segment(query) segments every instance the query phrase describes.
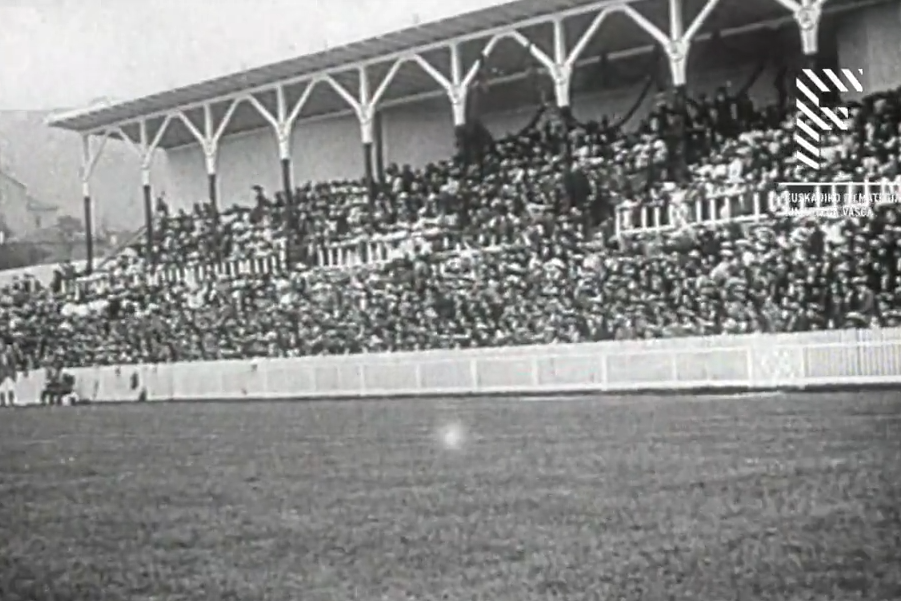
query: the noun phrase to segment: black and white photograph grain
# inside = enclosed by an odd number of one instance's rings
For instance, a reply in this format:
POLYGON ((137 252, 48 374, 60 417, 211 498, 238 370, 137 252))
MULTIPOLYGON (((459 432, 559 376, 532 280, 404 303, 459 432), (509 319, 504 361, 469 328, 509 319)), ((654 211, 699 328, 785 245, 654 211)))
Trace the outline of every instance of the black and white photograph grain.
POLYGON ((0 0, 0 601, 901 601, 901 0, 8 0, 0 0))

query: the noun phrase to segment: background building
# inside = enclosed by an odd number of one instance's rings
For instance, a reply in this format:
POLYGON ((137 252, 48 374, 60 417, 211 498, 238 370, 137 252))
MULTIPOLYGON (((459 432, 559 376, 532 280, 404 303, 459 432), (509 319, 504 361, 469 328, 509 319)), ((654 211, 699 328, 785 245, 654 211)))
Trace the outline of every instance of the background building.
POLYGON ((7 170, 0 170, 0 222, 4 235, 3 242, 13 239, 22 239, 35 231, 52 225, 56 218, 57 208, 49 204, 39 201, 31 195, 26 185, 20 181, 11 173, 7 170))

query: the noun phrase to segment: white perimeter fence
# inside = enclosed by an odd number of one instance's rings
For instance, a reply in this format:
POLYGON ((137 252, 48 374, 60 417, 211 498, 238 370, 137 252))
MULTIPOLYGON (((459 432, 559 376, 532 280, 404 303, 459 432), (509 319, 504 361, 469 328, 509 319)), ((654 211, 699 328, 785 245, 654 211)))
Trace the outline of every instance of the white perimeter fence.
MULTIPOLYGON (((72 369, 80 398, 98 402, 136 401, 142 395, 149 401, 304 399, 551 393, 727 390, 756 390, 901 384, 901 328, 766 335, 744 335, 484 349, 381 354, 112 366, 72 369)), ((15 385, 19 404, 37 403, 45 382, 43 370, 20 375, 15 385)))

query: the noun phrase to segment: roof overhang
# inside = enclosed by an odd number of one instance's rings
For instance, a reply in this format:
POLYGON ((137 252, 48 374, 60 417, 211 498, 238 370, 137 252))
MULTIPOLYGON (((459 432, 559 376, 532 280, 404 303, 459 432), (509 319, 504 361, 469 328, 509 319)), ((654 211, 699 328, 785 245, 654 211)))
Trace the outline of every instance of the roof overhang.
MULTIPOLYGON (((202 127, 204 110, 223 125, 224 136, 268 125, 259 108, 275 113, 277 103, 290 103, 304 96, 304 107, 299 120, 313 119, 347 112, 350 104, 331 86, 317 85, 325 77, 352 90, 359 85, 359 73, 363 67, 377 85, 390 71, 393 77, 382 97, 381 107, 426 97, 446 95, 434 76, 425 72, 420 58, 449 80, 451 48, 456 48, 465 72, 478 62, 488 40, 505 32, 518 31, 529 41, 529 48, 508 40, 497 45, 490 59, 493 72, 500 78, 524 74, 523 59, 532 47, 554 56, 555 22, 559 22, 571 47, 590 29, 599 12, 609 9, 610 15, 582 49, 582 62, 589 62, 602 54, 614 58, 648 50, 658 42, 639 21, 665 32, 671 27, 670 7, 676 0, 518 0, 505 4, 406 29, 373 38, 125 102, 55 115, 48 119, 48 125, 87 134, 103 133, 137 142, 140 124, 162 132, 155 138, 159 148, 170 148, 195 142, 187 128, 181 134, 166 131, 172 114, 179 112, 182 119, 171 119, 171 124, 202 127), (418 56, 400 66, 394 64, 418 56), (633 18, 622 15, 627 9, 633 18)), ((794 22, 785 4, 794 0, 681 0, 686 28, 709 4, 713 4, 697 34, 700 39, 714 32, 736 32, 794 22)), ((826 11, 841 11, 886 1, 828 0, 826 11)))

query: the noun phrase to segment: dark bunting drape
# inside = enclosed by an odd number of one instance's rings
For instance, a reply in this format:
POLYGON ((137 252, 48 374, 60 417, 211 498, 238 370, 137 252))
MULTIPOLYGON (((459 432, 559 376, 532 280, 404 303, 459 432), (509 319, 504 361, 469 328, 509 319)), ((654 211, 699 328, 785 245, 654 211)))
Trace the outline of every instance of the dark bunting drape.
POLYGON ((729 57, 730 62, 742 64, 753 64, 754 68, 748 74, 747 78, 737 86, 733 86, 728 82, 718 88, 718 92, 711 105, 706 106, 693 98, 685 97, 686 109, 684 113, 686 135, 687 163, 691 164, 703 153, 709 151, 716 142, 710 131, 715 131, 717 136, 733 137, 744 127, 740 124, 753 122, 756 118, 754 105, 749 96, 749 91, 756 83, 772 61, 774 54, 779 51, 780 45, 778 39, 774 39, 775 32, 764 39, 764 52, 752 48, 750 52, 744 48, 731 46, 717 30, 710 39, 699 49, 703 55, 717 57, 715 61, 720 62, 720 57, 729 57), (710 112, 711 106, 717 110, 715 119, 710 112))
MULTIPOLYGON (((663 55, 656 47, 642 66, 631 73, 619 70, 606 54, 602 55, 596 71, 597 77, 605 81, 613 82, 617 86, 628 87, 643 81, 643 85, 634 102, 627 111, 612 123, 608 125, 608 129, 615 131, 620 129, 631 120, 644 103, 649 93, 655 88, 660 89, 659 66, 663 55)), ((581 121, 572 114, 573 124, 584 128, 589 125, 581 121)))
MULTIPOLYGON (((458 151, 465 164, 478 164, 480 169, 484 169, 484 159, 494 146, 494 138, 483 121, 485 99, 490 87, 489 77, 501 75, 490 66, 488 54, 481 54, 475 64, 476 76, 466 98, 465 116, 467 123, 457 131, 458 151)), ((540 91, 539 76, 532 53, 532 48, 530 44, 524 51, 521 67, 516 72, 526 72, 527 94, 537 97, 544 97, 540 91)), ((523 131, 533 128, 540 118, 545 102, 540 99, 538 114, 523 131)))
POLYGON ((474 164, 479 166, 480 174, 484 169, 484 160, 494 143, 493 137, 482 120, 484 100, 488 90, 489 69, 486 55, 482 54, 476 61, 476 76, 467 94, 465 112, 466 121, 458 135, 459 152, 465 164, 470 165, 474 164))
MULTIPOLYGON (((618 87, 622 86, 627 87, 641 83, 641 87, 632 105, 612 123, 605 121, 601 126, 606 134, 620 131, 634 116, 645 103, 650 93, 661 88, 662 84, 659 74, 662 54, 656 49, 641 66, 628 72, 616 68, 611 62, 606 54, 602 55, 593 76, 618 87)), ((582 166, 574 162, 573 167, 566 181, 567 193, 575 205, 581 208, 583 215, 583 230, 587 235, 595 223, 602 221, 614 213, 609 199, 599 190, 595 190, 587 174, 582 166)), ((595 124, 581 122, 570 112, 573 125, 589 130, 594 128, 595 124)))
POLYGON ((460 188, 453 194, 456 198, 458 217, 458 226, 461 232, 467 231, 471 223, 471 209, 475 192, 468 185, 470 178, 465 173, 470 166, 477 165, 480 181, 485 179, 485 158, 494 146, 494 138, 482 121, 484 97, 488 89, 489 66, 487 62, 488 56, 482 53, 475 62, 476 76, 466 95, 464 111, 465 123, 457 127, 455 133, 459 166, 458 180, 460 188))
POLYGON ((529 122, 517 132, 517 136, 521 137, 533 132, 537 129, 543 118, 547 116, 549 109, 547 94, 543 87, 542 75, 536 65, 533 63, 528 65, 526 72, 526 93, 529 99, 536 107, 535 112, 529 122))
MULTIPOLYGON (((769 32, 764 53, 751 52, 738 46, 732 46, 723 37, 720 32, 716 30, 707 45, 708 52, 712 54, 731 56, 730 61, 745 64, 755 60, 755 67, 748 75, 747 79, 735 89, 731 89, 728 85, 724 87, 729 96, 728 100, 736 116, 748 109, 741 104, 747 102, 749 91, 766 71, 767 67, 773 63, 775 56, 780 50, 780 39, 776 31, 769 32)), ((783 67, 777 77, 777 91, 782 88, 780 95, 785 93, 784 82, 778 83, 778 80, 788 73, 783 67)), ((687 102, 697 107, 695 99, 687 99, 687 102)))

